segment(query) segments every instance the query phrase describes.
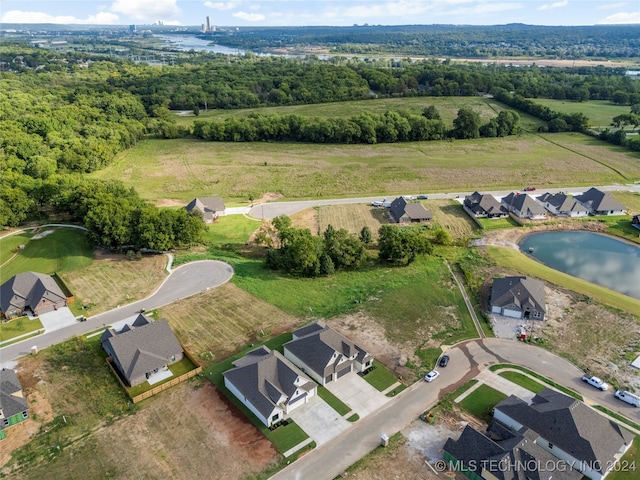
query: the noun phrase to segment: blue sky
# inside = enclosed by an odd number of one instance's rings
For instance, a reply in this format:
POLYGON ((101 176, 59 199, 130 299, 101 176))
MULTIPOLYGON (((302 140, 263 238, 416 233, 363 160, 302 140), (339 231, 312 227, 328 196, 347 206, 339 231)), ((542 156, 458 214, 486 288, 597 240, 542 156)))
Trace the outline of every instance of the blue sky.
POLYGON ((549 25, 640 24, 640 0, 548 0, 357 0, 125 0, 68 0, 64 1, 20 0, 0 0, 0 21, 4 23, 115 24, 151 24, 161 20, 166 25, 201 25, 209 15, 211 24, 221 26, 280 26, 377 24, 388 25, 415 24, 465 24, 488 25, 515 23, 549 25))

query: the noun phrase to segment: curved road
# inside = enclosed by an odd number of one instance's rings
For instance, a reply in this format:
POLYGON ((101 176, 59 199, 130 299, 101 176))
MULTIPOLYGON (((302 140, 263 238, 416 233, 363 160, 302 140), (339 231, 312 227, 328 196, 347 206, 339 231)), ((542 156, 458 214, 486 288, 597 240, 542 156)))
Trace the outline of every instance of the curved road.
POLYGON ((175 268, 153 294, 142 300, 90 317, 84 322, 78 322, 71 326, 49 332, 0 349, 0 364, 30 353, 31 347, 35 345, 40 349, 59 343, 75 336, 84 334, 100 328, 106 325, 110 325, 134 316, 143 308, 151 310, 224 284, 233 277, 233 269, 229 264, 219 261, 205 260, 186 264, 175 268))
POLYGON ((320 479, 333 479, 379 445, 381 434, 394 435, 418 418, 421 413, 433 407, 445 393, 449 393, 473 378, 484 368, 497 363, 511 363, 524 366, 545 376, 583 395, 587 403, 593 402, 623 414, 637 423, 640 419, 636 409, 614 398, 612 390, 603 393, 581 382, 582 371, 564 359, 544 349, 512 340, 489 338, 480 340, 472 340, 457 345, 446 350, 451 359, 446 369, 440 369, 441 376, 432 383, 420 381, 403 391, 379 410, 353 424, 350 428, 331 441, 313 450, 270 478, 275 480, 320 479))

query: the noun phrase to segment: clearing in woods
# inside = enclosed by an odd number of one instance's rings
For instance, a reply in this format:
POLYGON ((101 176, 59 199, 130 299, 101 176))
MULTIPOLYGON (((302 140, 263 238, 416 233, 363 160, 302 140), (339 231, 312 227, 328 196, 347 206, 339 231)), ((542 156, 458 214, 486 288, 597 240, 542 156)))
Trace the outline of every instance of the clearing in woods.
POLYGON ((230 282, 229 282, 219 287, 172 304, 160 309, 158 318, 166 318, 186 349, 201 365, 206 366, 227 357, 251 343, 260 343, 273 336, 295 327, 299 321, 276 307, 253 296, 230 282))
POLYGON ((96 250, 93 262, 84 268, 65 273, 62 277, 77 300, 69 305, 76 314, 94 315, 144 298, 153 293, 165 278, 164 269, 168 258, 163 255, 145 255, 139 260, 129 260, 126 255, 107 253, 101 250, 96 250), (90 310, 81 310, 82 305, 90 305, 90 310))

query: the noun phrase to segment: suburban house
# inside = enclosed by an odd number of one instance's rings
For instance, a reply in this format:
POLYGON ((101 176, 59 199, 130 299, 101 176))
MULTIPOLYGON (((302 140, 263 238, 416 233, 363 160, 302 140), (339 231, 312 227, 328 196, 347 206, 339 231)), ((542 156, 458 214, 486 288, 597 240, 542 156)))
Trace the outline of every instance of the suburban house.
POLYGON ((424 207, 421 203, 417 202, 408 203, 404 197, 397 197, 391 204, 389 211, 394 220, 398 223, 409 223, 426 222, 432 220, 432 212, 424 207))
POLYGON ((581 203, 588 210, 591 215, 623 215, 626 209, 626 207, 615 200, 609 193, 603 192, 595 188, 591 188, 580 195, 575 196, 575 199, 581 203))
POLYGON ((67 297, 52 277, 48 275, 30 271, 17 274, 11 278, 0 287, 0 308, 5 317, 9 319, 25 315, 30 312, 35 316, 67 306, 67 297))
POLYGON ((200 197, 192 200, 185 208, 188 212, 196 211, 202 214, 204 223, 212 223, 219 215, 224 215, 225 209, 225 205, 223 199, 220 197, 200 197))
POLYGON ((537 197, 537 201, 541 203, 546 209, 555 215, 560 216, 566 216, 574 218, 579 217, 584 217, 588 216, 588 210, 574 198, 563 193, 559 193, 553 194, 549 193, 545 193, 537 197))
POLYGON ((233 362, 234 368, 223 373, 225 387, 237 398, 268 427, 280 421, 294 409, 306 404, 317 392, 317 384, 308 377, 280 353, 263 346, 250 352, 243 357, 233 362))
POLYGON ((533 199, 533 198, 526 194, 521 194, 518 192, 512 192, 501 200, 502 205, 509 211, 513 213, 519 218, 535 220, 546 219, 546 209, 533 199))
POLYGON ((489 425, 486 435, 467 425, 457 441, 449 438, 443 448, 443 459, 451 464, 452 469, 460 471, 468 478, 473 480, 490 479, 514 480, 518 479, 571 480, 579 480, 583 477, 581 473, 564 464, 564 468, 550 469, 549 466, 558 464, 558 459, 542 447, 536 444, 538 434, 525 426, 518 431, 511 430, 499 422, 494 421, 489 425))
POLYGON ((123 378, 131 387, 145 382, 154 374, 166 369, 170 365, 183 359, 184 353, 182 346, 165 319, 154 321, 140 313, 133 323, 125 325, 121 330, 107 329, 102 335, 100 340, 103 348, 112 359, 113 363, 123 378))
POLYGON ((640 229, 640 214, 637 214, 632 217, 632 226, 636 228, 640 229))
POLYGON ((340 378, 351 371, 362 372, 369 368, 373 365, 373 357, 361 348, 336 331, 327 326, 323 322, 318 321, 293 332, 293 339, 284 345, 284 356, 322 386, 340 378))
POLYGON ((0 373, 0 440, 6 438, 6 429, 23 421, 29 418, 27 401, 24 396, 21 384, 14 371, 10 369, 1 368, 0 373))
POLYGON ((481 194, 477 191, 472 194, 465 197, 463 205, 464 209, 471 215, 477 218, 487 218, 491 219, 500 218, 504 218, 508 216, 508 210, 490 194, 481 194))
POLYGON ((527 428, 535 432, 535 443, 554 456, 572 465, 585 476, 593 480, 603 479, 632 445, 635 436, 616 423, 604 417, 580 401, 552 389, 545 388, 535 396, 529 404, 512 395, 494 408, 494 419, 514 431, 520 431, 527 428))
POLYGON ((544 320, 546 300, 544 286, 543 282, 526 276, 518 277, 494 278, 490 298, 490 311, 504 316, 528 320, 544 320))

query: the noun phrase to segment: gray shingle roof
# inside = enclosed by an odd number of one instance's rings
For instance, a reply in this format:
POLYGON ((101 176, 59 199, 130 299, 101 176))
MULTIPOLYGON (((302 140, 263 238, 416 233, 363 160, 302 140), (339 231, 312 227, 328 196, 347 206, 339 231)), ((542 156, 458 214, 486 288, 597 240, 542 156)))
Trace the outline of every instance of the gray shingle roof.
POLYGON ((181 345, 165 319, 151 321, 141 313, 136 321, 140 326, 124 328, 120 333, 111 329, 108 333, 104 332, 100 340, 103 345, 108 344, 123 370, 123 374, 128 381, 171 363, 171 357, 183 352, 181 345), (146 323, 141 318, 145 319, 146 323))
POLYGON ((225 208, 224 202, 221 197, 200 197, 194 199, 185 207, 187 211, 192 212, 194 209, 202 213, 205 219, 212 219, 216 215, 224 212, 225 208))
POLYGON ((515 305, 523 310, 528 306, 533 309, 538 311, 545 312, 546 299, 543 282, 533 278, 516 276, 517 277, 494 278, 491 293, 491 297, 490 302, 492 306, 507 307, 511 305, 515 305))
POLYGON ((533 430, 541 437, 579 460, 594 466, 600 465, 605 468, 614 460, 614 456, 622 446, 630 444, 634 437, 631 433, 594 411, 583 403, 554 390, 546 388, 533 397, 531 405, 513 396, 498 404, 495 408, 519 423, 533 430))
POLYGON ((501 214, 508 214, 507 209, 491 195, 487 194, 481 194, 477 191, 470 195, 465 197, 464 204, 477 215, 482 214, 494 215, 501 214))
POLYGON ((11 278, 0 287, 0 308, 4 313, 15 309, 22 310, 26 308, 35 308, 43 298, 55 303, 66 300, 66 296, 51 276, 31 271, 18 274, 11 278))
POLYGON ((554 207, 560 213, 564 213, 568 214, 572 212, 587 212, 588 210, 574 198, 562 193, 550 194, 552 193, 546 193, 537 197, 538 200, 543 203, 548 203, 554 207))
POLYGON ((273 411, 281 397, 284 396, 284 402, 288 401, 298 388, 294 383, 299 377, 306 381, 300 388, 308 391, 316 384, 294 365, 277 351, 272 351, 265 347, 260 347, 233 363, 235 367, 223 373, 224 377, 230 381, 243 396, 265 417, 273 411))
MULTIPOLYGON (((28 404, 22 393, 22 387, 14 371, 10 369, 3 369, 0 370, 0 408, 5 418, 8 418, 24 411, 28 410, 28 404)), ((0 423, 0 429, 5 428, 1 421, 0 423)))
POLYGON ((603 192, 595 188, 591 188, 581 195, 577 195, 575 198, 582 203, 590 207, 592 211, 596 212, 599 211, 612 211, 625 210, 626 207, 615 200, 609 193, 603 192))
MULTIPOLYGON (((284 348, 292 353, 320 376, 324 377, 328 374, 334 372, 338 366, 336 362, 342 357, 338 356, 333 362, 332 358, 335 352, 348 358, 359 355, 359 350, 355 344, 339 333, 327 326, 319 330, 311 325, 304 328, 311 332, 301 336, 298 335, 299 331, 294 332, 294 339, 284 345, 284 348)), ((338 365, 342 369, 344 364, 338 365)))
POLYGON ((502 199, 501 203, 508 208, 514 208, 524 214, 539 215, 546 215, 546 209, 528 195, 512 192, 502 199))
POLYGON ((407 203, 403 197, 397 197, 391 204, 389 208, 391 215, 398 221, 405 214, 412 220, 430 220, 432 217, 432 212, 424 207, 421 203, 416 202, 412 203, 407 203))

